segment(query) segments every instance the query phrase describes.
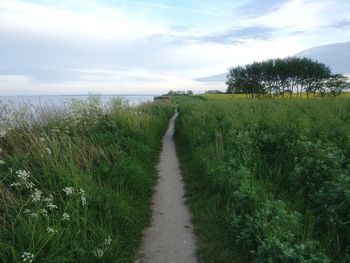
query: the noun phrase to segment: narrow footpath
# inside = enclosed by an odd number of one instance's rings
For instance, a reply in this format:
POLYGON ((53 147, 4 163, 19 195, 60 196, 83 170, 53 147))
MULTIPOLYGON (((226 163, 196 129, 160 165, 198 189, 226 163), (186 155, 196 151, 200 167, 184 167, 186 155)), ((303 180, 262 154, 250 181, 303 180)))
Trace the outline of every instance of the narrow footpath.
POLYGON ((163 146, 158 166, 159 176, 158 183, 156 187, 152 202, 152 207, 153 213, 151 226, 145 230, 144 236, 139 255, 141 263, 196 263, 197 261, 195 254, 196 247, 190 213, 184 202, 184 192, 182 178, 180 172, 179 163, 176 155, 175 146, 173 139, 175 121, 178 115, 177 111, 170 121, 168 130, 163 138, 163 146))

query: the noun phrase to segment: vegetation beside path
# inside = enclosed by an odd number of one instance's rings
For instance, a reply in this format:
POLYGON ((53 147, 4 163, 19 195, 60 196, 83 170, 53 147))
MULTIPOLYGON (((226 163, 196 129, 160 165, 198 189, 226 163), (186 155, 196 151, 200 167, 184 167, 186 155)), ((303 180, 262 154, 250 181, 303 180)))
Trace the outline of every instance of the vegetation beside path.
MULTIPOLYGON (((149 222, 150 216, 150 201, 156 177, 155 166, 157 162, 160 148, 160 140, 167 127, 169 118, 173 112, 173 107, 169 104, 160 102, 131 107, 118 100, 112 101, 108 107, 102 105, 98 99, 92 97, 87 103, 77 102, 64 109, 41 109, 41 112, 18 112, 14 115, 3 114, 0 138, 0 262, 134 262, 134 256, 142 236, 142 231, 149 222), (32 121, 40 116, 40 122, 32 121)), ((2 114, 6 111, 6 107, 2 107, 2 114)))
POLYGON ((210 96, 176 97, 180 113, 176 128, 176 139, 186 185, 189 204, 192 211, 195 231, 199 239, 199 256, 201 262, 318 262, 347 262, 350 257, 350 226, 349 222, 350 186, 350 100, 346 98, 298 100, 210 100, 210 96))

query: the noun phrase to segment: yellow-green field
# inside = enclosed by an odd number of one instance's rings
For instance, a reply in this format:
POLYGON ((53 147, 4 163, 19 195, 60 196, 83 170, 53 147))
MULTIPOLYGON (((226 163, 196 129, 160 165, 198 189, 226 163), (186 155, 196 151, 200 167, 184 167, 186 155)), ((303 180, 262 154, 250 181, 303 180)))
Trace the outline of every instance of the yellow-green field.
MULTIPOLYGON (((224 100, 241 99, 245 99, 247 98, 247 94, 206 94, 202 95, 199 96, 212 100, 224 100)), ((306 93, 302 93, 300 98, 300 95, 299 94, 297 98, 297 94, 292 94, 292 98, 294 99, 298 98, 299 99, 301 98, 304 99, 308 98, 306 93)), ((345 97, 350 98, 350 92, 344 92, 340 94, 339 97, 345 97)), ((290 97, 289 95, 285 95, 285 97, 278 96, 274 96, 273 98, 284 99, 290 99, 290 97)), ((316 94, 316 96, 314 95, 310 95, 309 98, 321 98, 320 96, 316 94)))

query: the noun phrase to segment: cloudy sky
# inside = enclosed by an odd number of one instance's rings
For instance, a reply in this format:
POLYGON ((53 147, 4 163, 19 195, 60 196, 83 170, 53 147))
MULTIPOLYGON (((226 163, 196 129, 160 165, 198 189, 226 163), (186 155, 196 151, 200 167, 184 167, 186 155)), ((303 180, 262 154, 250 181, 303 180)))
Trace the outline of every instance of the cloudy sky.
POLYGON ((98 92, 102 94, 159 94, 172 89, 188 89, 199 91, 215 88, 223 89, 225 84, 196 82, 195 79, 226 72, 229 67, 267 58, 288 56, 315 46, 350 41, 350 0, 242 0, 238 1, 220 0, 42 0, 21 1, 13 0, 0 0, 0 95, 29 94, 85 94, 89 92, 98 92))

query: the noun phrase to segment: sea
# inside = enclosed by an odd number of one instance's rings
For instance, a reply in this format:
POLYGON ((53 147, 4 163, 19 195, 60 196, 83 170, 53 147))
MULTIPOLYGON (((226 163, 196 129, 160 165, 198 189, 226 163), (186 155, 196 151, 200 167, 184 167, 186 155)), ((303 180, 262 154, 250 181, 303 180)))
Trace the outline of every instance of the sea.
MULTIPOLYGON (((38 106, 59 106, 68 103, 72 100, 81 100, 83 101, 88 99, 91 95, 35 95, 29 96, 31 95, 23 96, 0 96, 0 103, 10 105, 15 108, 25 105, 30 105, 35 107, 38 106)), ((131 105, 138 105, 145 102, 154 102, 154 95, 93 95, 94 96, 98 96, 103 104, 109 101, 114 98, 119 98, 127 102, 131 105)))

